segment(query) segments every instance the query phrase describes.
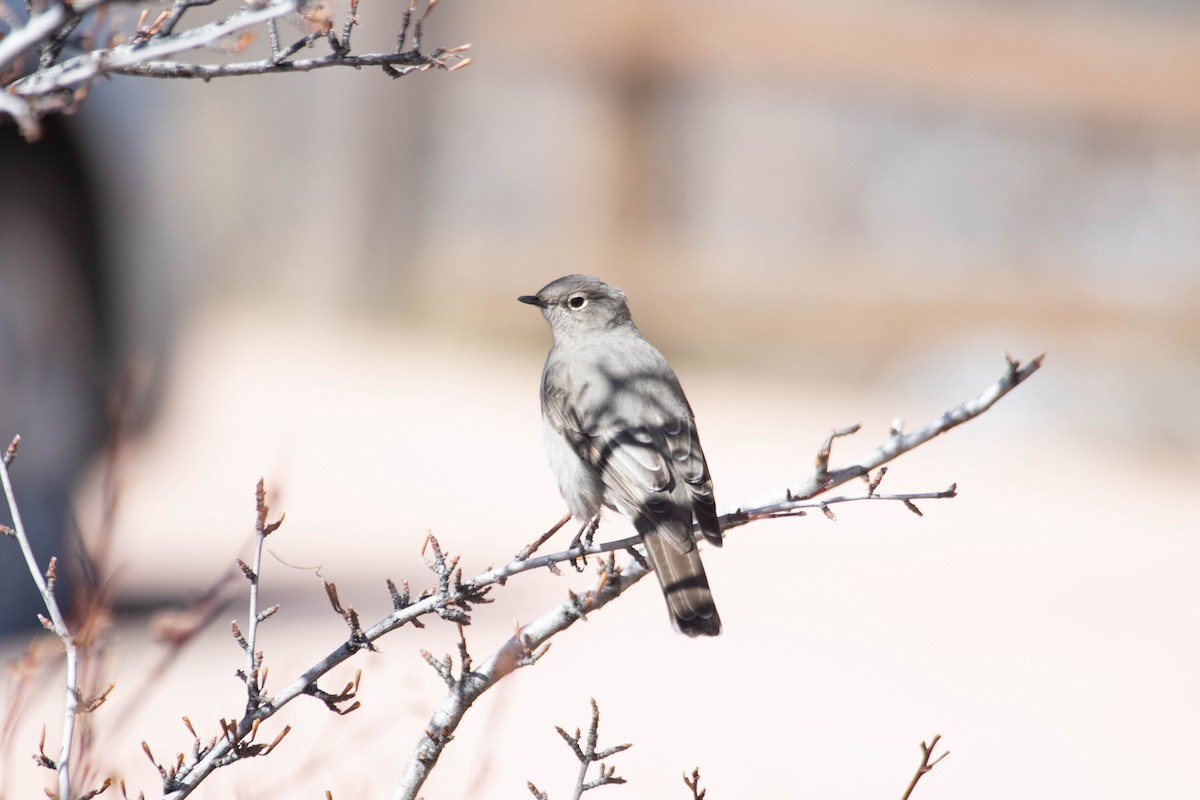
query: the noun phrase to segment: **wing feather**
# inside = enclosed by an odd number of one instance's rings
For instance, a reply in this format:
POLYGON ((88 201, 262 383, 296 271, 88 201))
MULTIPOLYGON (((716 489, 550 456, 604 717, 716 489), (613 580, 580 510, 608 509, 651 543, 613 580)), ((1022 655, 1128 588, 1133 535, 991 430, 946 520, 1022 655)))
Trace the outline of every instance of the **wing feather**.
MULTIPOLYGON (((652 527, 661 527, 667 540, 681 553, 693 550, 692 523, 694 517, 706 539, 720 545, 722 537, 715 506, 711 480, 693 419, 689 416, 675 416, 643 425, 606 425, 595 419, 581 420, 571 396, 569 377, 558 369, 548 368, 543 377, 542 403, 547 422, 559 433, 579 457, 601 475, 606 489, 606 500, 636 522, 639 516, 652 527)), ((684 412, 691 412, 684 401, 684 412)))

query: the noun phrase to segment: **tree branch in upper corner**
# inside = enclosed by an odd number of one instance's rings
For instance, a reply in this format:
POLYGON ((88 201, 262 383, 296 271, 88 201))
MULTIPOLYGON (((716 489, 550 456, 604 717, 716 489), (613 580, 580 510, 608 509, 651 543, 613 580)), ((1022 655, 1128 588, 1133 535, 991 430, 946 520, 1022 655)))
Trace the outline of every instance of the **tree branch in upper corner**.
POLYGON ((191 8, 234 2, 230 0, 178 0, 152 20, 144 10, 133 31, 112 30, 111 15, 103 14, 113 0, 58 0, 21 22, 14 12, 0 15, 0 118, 11 117, 29 141, 40 135, 39 119, 46 114, 74 110, 84 100, 95 79, 107 75, 209 80, 215 78, 304 71, 337 66, 353 67, 378 66, 392 78, 433 69, 456 70, 472 61, 462 55, 471 45, 422 51, 423 24, 438 0, 428 0, 423 12, 417 15, 417 0, 411 0, 403 15, 395 49, 390 53, 353 54, 350 40, 358 21, 358 0, 351 0, 340 29, 336 29, 325 0, 262 0, 235 7, 218 20, 177 31, 182 20, 191 8), (245 51, 259 34, 265 33, 271 53, 263 58, 219 64, 190 64, 175 60, 179 55, 200 49, 237 55, 245 51), (307 32, 294 42, 281 45, 277 20, 284 17, 294 17, 307 32), (303 59, 292 58, 299 52, 320 45, 328 48, 326 53, 303 59), (61 58, 67 49, 79 55, 61 58))

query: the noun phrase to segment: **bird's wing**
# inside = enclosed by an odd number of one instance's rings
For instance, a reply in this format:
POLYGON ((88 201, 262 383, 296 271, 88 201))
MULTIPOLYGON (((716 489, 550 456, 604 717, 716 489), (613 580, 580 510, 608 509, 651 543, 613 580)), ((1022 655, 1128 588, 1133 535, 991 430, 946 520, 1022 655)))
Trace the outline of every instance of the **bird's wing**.
POLYGON ((721 544, 721 533, 716 512, 711 481, 693 420, 688 416, 679 416, 641 425, 608 425, 581 418, 572 399, 568 380, 555 369, 548 369, 543 382, 543 412, 549 425, 559 433, 581 459, 601 474, 606 489, 636 524, 639 516, 649 528, 660 528, 675 548, 682 552, 693 550, 692 520, 694 516, 706 538, 717 544, 721 544))
POLYGON ((570 399, 567 383, 557 369, 548 368, 543 376, 542 391, 542 410, 545 421, 567 441, 579 457, 584 459, 587 448, 587 436, 584 432, 584 425, 570 399))
POLYGON ((655 425, 641 425, 618 430, 608 430, 592 440, 589 458, 603 476, 605 487, 621 509, 631 516, 638 530, 657 529, 678 552, 690 552, 695 546, 692 531, 692 512, 688 494, 680 482, 663 427, 655 425))
POLYGON ((675 470, 684 483, 691 500, 691 507, 704 537, 717 546, 722 544, 722 533, 719 524, 712 484, 704 454, 701 448, 694 420, 689 417, 671 420, 661 426, 675 470))

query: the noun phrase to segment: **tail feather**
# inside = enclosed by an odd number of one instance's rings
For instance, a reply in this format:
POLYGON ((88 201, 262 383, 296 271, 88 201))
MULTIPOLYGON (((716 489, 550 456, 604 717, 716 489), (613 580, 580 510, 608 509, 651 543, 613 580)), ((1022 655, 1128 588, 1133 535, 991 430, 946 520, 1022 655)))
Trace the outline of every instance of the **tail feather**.
POLYGON ((694 543, 688 552, 682 552, 657 528, 641 531, 648 559, 660 583, 674 627, 680 632, 690 636, 715 636, 721 632, 721 623, 698 550, 694 543))

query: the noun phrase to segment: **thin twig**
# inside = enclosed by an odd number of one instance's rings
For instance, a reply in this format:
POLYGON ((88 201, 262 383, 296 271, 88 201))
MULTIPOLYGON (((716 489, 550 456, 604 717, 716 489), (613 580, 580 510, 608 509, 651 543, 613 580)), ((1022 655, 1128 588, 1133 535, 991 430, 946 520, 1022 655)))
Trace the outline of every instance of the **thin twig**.
POLYGON ((924 775, 932 770, 934 766, 947 756, 950 751, 946 751, 931 761, 932 753, 941 737, 940 734, 934 736, 928 744, 924 740, 921 744, 922 761, 903 794, 901 800, 909 800, 918 782, 924 775))
POLYGON ((526 560, 530 557, 571 519, 571 514, 568 513, 561 518, 548 530, 534 541, 525 547, 516 555, 515 560, 521 561, 526 560))
POLYGON ((184 13, 192 8, 211 5, 218 0, 175 0, 175 1, 168 15, 162 23, 159 29, 160 35, 165 36, 171 36, 176 25, 182 17, 184 13))
POLYGON ((353 29, 358 23, 357 16, 358 4, 359 0, 350 0, 345 18, 343 24, 342 37, 340 45, 340 50, 343 55, 348 55, 351 48, 351 38, 353 29))
POLYGON ((71 798, 71 757, 75 723, 79 705, 78 678, 78 650, 58 604, 53 591, 38 564, 29 542, 19 510, 8 469, 15 457, 21 439, 16 436, 0 461, 0 479, 14 525, 14 532, 29 571, 41 595, 50 619, 42 618, 43 624, 54 633, 62 643, 65 651, 66 673, 66 692, 63 728, 59 754, 54 766, 58 776, 58 797, 71 798))
POLYGON ((281 43, 278 28, 278 23, 276 19, 272 19, 267 22, 266 26, 268 31, 268 40, 272 56, 271 60, 274 62, 281 49, 281 43))
MULTIPOLYGON (((893 427, 884 443, 875 449, 855 459, 853 463, 840 469, 828 470, 829 449, 833 439, 858 431, 858 426, 834 431, 818 453, 817 467, 811 475, 801 481, 798 488, 788 490, 783 499, 771 498, 757 501, 752 509, 746 509, 744 513, 772 514, 798 507, 799 502, 804 501, 855 478, 862 477, 899 456, 980 415, 1037 371, 1044 361, 1045 353, 1023 364, 1006 355, 1007 370, 1001 378, 973 399, 965 401, 919 429, 906 434, 893 427)), ((733 516, 744 512, 740 508, 733 516)))
POLYGON ((260 478, 256 488, 256 518, 254 548, 251 568, 247 576, 250 584, 249 593, 249 610, 247 618, 247 646, 246 650, 247 664, 245 680, 247 689, 247 711, 253 711, 261 701, 259 678, 262 655, 257 650, 257 632, 260 621, 258 606, 263 547, 267 536, 275 529, 269 527, 266 520, 269 510, 266 500, 264 481, 260 478))
MULTIPOLYGON (((615 766, 606 766, 602 761, 633 746, 627 743, 597 751, 599 722, 600 716, 597 702, 592 697, 591 702, 592 715, 586 739, 577 727, 573 735, 567 733, 562 727, 554 726, 556 731, 572 751, 580 763, 572 800, 579 800, 585 792, 601 786, 626 783, 625 779, 615 775, 615 766), (599 777, 589 781, 587 775, 592 765, 600 761, 599 777)), ((536 798, 547 798, 532 782, 527 782, 527 786, 536 798)))

